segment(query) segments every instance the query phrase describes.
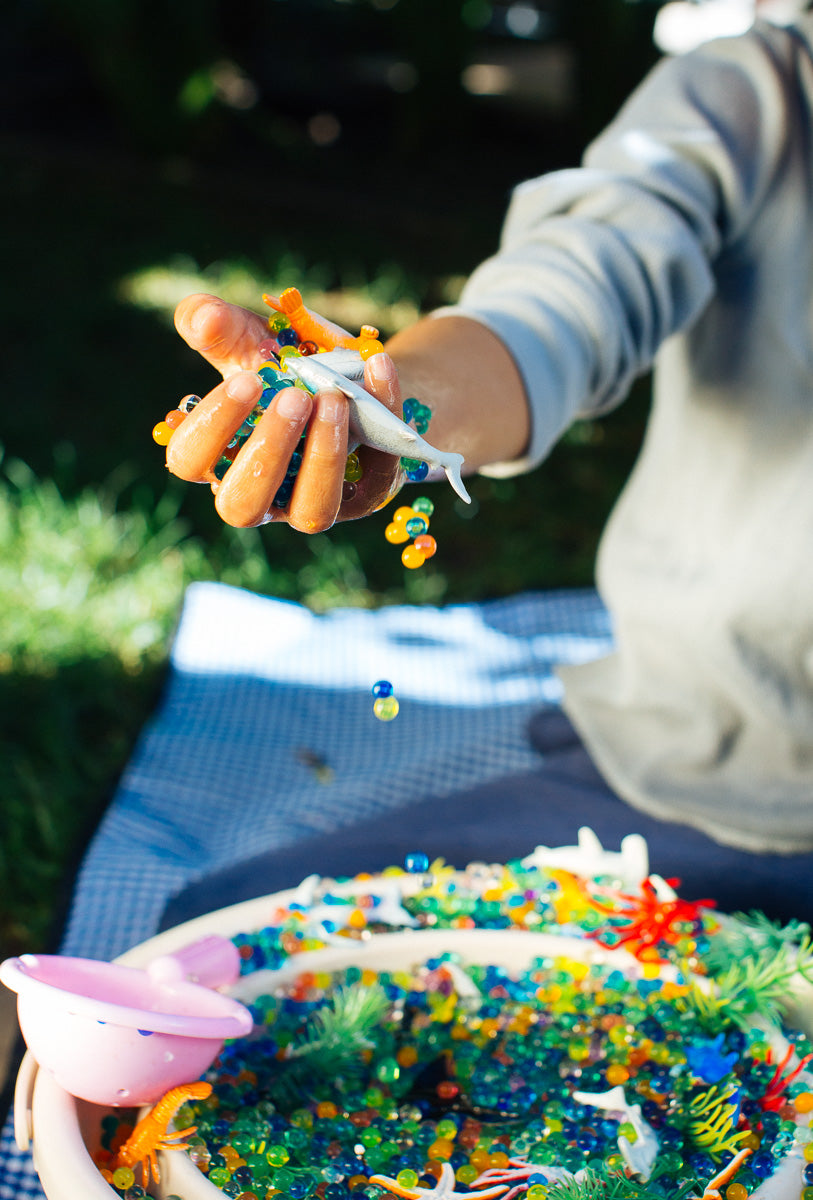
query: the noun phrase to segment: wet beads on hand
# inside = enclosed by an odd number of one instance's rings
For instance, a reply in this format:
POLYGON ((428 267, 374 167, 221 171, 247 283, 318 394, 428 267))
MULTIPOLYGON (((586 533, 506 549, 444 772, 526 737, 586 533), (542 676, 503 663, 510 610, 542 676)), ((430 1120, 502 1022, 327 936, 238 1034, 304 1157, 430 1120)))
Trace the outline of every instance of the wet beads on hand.
POLYGON ((350 482, 357 482, 362 478, 363 470, 358 456, 354 451, 347 456, 345 468, 344 479, 350 482))

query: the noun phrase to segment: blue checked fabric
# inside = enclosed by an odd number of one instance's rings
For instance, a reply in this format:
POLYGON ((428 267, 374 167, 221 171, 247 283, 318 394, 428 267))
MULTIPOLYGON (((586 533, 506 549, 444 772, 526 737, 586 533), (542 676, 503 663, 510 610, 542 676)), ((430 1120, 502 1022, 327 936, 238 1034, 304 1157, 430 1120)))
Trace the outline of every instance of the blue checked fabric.
MULTIPOLYGON (((171 672, 162 702, 141 737, 81 867, 61 950, 67 954, 108 959, 154 934, 168 898, 194 880, 258 854, 386 812, 397 813, 419 799, 448 794, 539 765, 525 734, 526 721, 541 705, 556 705, 562 696, 554 665, 585 661, 607 652, 611 645, 609 617, 594 591, 564 591, 441 608, 392 607, 375 611, 335 610, 320 617, 299 606, 217 584, 195 584, 188 589, 172 653, 171 672), (372 683, 389 679, 401 706, 396 720, 384 724, 373 717, 372 683), (334 772, 330 784, 320 783, 308 756, 324 761, 334 772)), ((0 1200, 43 1197, 29 1157, 16 1151, 9 1120, 0 1141, 0 1200)))

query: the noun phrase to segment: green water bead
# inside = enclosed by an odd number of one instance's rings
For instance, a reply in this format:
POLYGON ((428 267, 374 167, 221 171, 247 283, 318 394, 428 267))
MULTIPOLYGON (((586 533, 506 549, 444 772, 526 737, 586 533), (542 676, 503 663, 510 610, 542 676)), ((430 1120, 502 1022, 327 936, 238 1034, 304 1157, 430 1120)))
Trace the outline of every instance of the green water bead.
POLYGON ((396 1176, 396 1180, 399 1185, 404 1188, 414 1188, 417 1184, 419 1178, 417 1172, 412 1169, 407 1168, 400 1170, 396 1176))
POLYGON ((222 1188, 224 1184, 228 1183, 231 1178, 231 1172, 225 1167, 217 1167, 210 1169, 208 1175, 209 1181, 217 1187, 222 1188))
POLYGON ((288 1149, 283 1145, 276 1144, 269 1147, 266 1153, 265 1157, 268 1164, 273 1167, 282 1167, 289 1161, 290 1157, 288 1149))
POLYGON ((401 1069, 397 1061, 394 1058, 388 1057, 383 1059, 376 1065, 375 1072, 376 1076, 379 1081, 385 1084, 390 1084, 396 1082, 399 1078, 401 1073, 401 1069))
POLYGON ((282 313, 278 312, 268 318, 268 328, 273 333, 280 332, 291 327, 290 319, 282 313))
MULTIPOLYGON (((274 1188, 280 1191, 284 1191, 295 1181, 296 1177, 294 1172, 284 1167, 273 1170, 271 1178, 274 1188)), ((211 1171, 209 1177, 211 1180, 211 1171)))
POLYGON ((377 1146, 382 1142, 382 1135, 378 1129, 373 1127, 369 1127, 362 1130, 358 1138, 359 1142, 367 1149, 377 1146))
POLYGON ((411 506, 415 512, 420 513, 430 518, 434 512, 434 503, 427 497, 421 496, 412 501, 411 506))
POLYGON ((457 1136, 458 1130, 457 1123, 449 1118, 439 1120, 436 1127, 437 1137, 444 1139, 453 1139, 457 1136))

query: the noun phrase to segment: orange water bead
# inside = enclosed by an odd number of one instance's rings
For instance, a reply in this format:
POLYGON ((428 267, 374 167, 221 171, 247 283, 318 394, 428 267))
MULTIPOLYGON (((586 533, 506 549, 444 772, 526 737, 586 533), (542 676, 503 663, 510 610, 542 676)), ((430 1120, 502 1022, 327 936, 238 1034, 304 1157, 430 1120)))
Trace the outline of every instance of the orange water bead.
POLYGON ((403 524, 414 517, 421 515, 410 506, 400 506, 393 512, 393 522, 403 524))
POLYGON ((364 1188, 367 1186, 368 1180, 366 1176, 358 1174, 350 1177, 347 1182, 347 1186, 351 1191, 364 1188))
POLYGON ((364 913, 356 907, 346 920, 349 927, 356 929, 361 929, 365 927, 367 923, 367 919, 364 913))
POLYGON ((373 355, 383 351, 383 345, 380 340, 373 338, 365 338, 360 343, 357 350, 364 361, 373 355))
POLYGON ((477 1149, 471 1154, 469 1160, 472 1166, 475 1166, 478 1170, 483 1171, 487 1169, 489 1165, 491 1156, 487 1150, 477 1149))
POLYGON ((174 431, 166 421, 161 421, 155 425, 152 431, 153 440, 160 445, 168 445, 174 431))
POLYGON ((424 533, 417 536, 414 540, 414 546, 421 551, 425 558, 430 558, 436 553, 437 545, 435 538, 428 534, 424 533))
POLYGON ((606 1071, 606 1077, 608 1084, 612 1087, 618 1085, 622 1085, 628 1081, 630 1077, 629 1070, 624 1066, 620 1064, 611 1064, 606 1071))
POLYGON ((805 1091, 796 1095, 792 1101, 797 1113, 806 1113, 813 1110, 813 1092, 805 1091))
POLYGON ((335 1118, 338 1114, 338 1108, 333 1102, 323 1101, 317 1104, 315 1112, 317 1117, 321 1119, 330 1119, 335 1118))
POLYGON ((401 1067, 411 1067, 418 1061, 418 1053, 416 1048, 411 1045, 401 1046, 396 1055, 396 1060, 401 1067))
POLYGON ((507 1167, 509 1164, 509 1155, 503 1151, 498 1151, 489 1154, 489 1168, 499 1169, 507 1167))
POLYGON ((746 1200, 749 1194, 747 1188, 742 1184, 735 1182, 727 1186, 725 1193, 725 1200, 746 1200))
POLYGON ((186 418, 188 414, 180 409, 174 409, 167 413, 164 419, 165 423, 173 430, 179 427, 186 418))
POLYGON ((451 1139, 438 1138, 428 1147, 428 1153, 431 1159, 441 1159, 445 1160, 451 1157, 455 1149, 454 1143, 451 1139))

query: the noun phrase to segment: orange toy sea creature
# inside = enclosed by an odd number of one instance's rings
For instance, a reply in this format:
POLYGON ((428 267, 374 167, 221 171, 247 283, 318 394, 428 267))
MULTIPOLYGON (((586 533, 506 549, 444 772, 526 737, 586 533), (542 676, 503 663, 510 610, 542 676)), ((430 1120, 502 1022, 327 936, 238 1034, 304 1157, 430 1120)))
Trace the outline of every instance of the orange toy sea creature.
MULTIPOLYGON (((722 1200, 722 1194, 720 1188, 731 1181, 735 1176, 746 1159, 752 1152, 750 1148, 744 1148, 738 1152, 722 1170, 708 1182, 700 1200, 722 1200)), ((689 1200, 698 1200, 690 1197, 689 1200)))
POLYGON ((337 348, 358 350, 364 360, 383 348, 376 328, 366 325, 362 326, 358 337, 354 337, 345 330, 305 307, 298 289, 289 286, 278 298, 267 294, 262 295, 264 302, 276 311, 285 315, 301 341, 315 343, 320 347, 330 350, 337 348))
POLYGON ((183 1140, 193 1134, 198 1127, 192 1126, 178 1131, 168 1132, 169 1123, 184 1103, 192 1099, 198 1100, 207 1098, 212 1093, 212 1085, 206 1082, 200 1081, 177 1086, 169 1090, 137 1124, 133 1132, 120 1148, 109 1168, 112 1172, 121 1167, 135 1168, 140 1162, 142 1169, 144 1187, 148 1184, 151 1174, 156 1183, 161 1182, 156 1154, 157 1150, 181 1150, 185 1148, 183 1140))
MULTIPOLYGON (((650 957, 660 943, 677 944, 685 935, 687 927, 696 928, 701 921, 700 908, 713 908, 715 904, 714 900, 704 899, 692 902, 681 899, 672 893, 673 898, 662 898, 650 877, 642 882, 640 896, 619 892, 603 893, 611 902, 605 903, 594 897, 595 908, 611 917, 606 925, 590 933, 601 945, 611 948, 622 946, 637 957, 650 957)), ((664 880, 671 890, 681 882, 678 878, 664 880)))

